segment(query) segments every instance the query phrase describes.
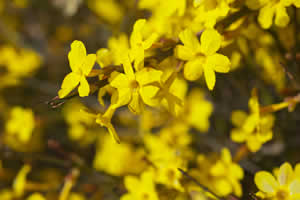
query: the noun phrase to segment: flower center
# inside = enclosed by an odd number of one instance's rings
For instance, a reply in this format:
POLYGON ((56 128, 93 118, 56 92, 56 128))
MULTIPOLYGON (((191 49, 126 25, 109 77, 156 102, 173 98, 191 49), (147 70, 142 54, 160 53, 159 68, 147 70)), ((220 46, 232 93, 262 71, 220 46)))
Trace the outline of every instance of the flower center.
POLYGON ((288 200, 289 199, 289 195, 288 191, 284 190, 285 189, 281 189, 277 191, 276 196, 278 200, 288 200))
POLYGON ((135 80, 132 80, 130 83, 130 87, 133 89, 137 89, 139 87, 139 83, 135 80))

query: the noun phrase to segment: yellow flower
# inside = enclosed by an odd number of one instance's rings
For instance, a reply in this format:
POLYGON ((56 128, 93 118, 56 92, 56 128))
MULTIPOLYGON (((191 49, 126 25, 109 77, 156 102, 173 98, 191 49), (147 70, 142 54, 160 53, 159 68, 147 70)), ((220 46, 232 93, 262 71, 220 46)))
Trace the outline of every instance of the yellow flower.
POLYGON ((285 163, 280 166, 278 174, 275 177, 270 173, 266 171, 260 171, 255 174, 255 178, 254 178, 256 186, 257 186, 260 191, 256 193, 257 196, 263 199, 276 200, 298 200, 300 197, 300 180, 295 178, 293 170, 290 164, 289 163, 285 163))
POLYGON ((11 111, 10 118, 8 122, 6 124, 6 130, 7 134, 15 135, 22 143, 27 143, 31 139, 32 135, 35 125, 35 121, 33 112, 29 109, 25 109, 20 107, 14 107, 11 111))
POLYGON ((263 144, 272 139, 273 134, 272 129, 275 120, 274 116, 270 114, 262 115, 260 114, 260 110, 258 98, 254 89, 252 92, 252 96, 249 101, 250 114, 248 115, 243 111, 237 110, 232 113, 232 122, 236 127, 231 132, 231 139, 236 142, 240 143, 245 142, 250 151, 255 152, 259 150, 263 144))
POLYGON ((69 62, 72 72, 67 75, 64 79, 61 88, 58 93, 59 97, 63 98, 67 95, 80 83, 80 85, 78 89, 79 95, 80 97, 88 96, 90 89, 89 85, 86 79, 86 77, 91 71, 93 67, 96 60, 96 55, 94 54, 86 54, 86 49, 84 45, 81 41, 76 40, 72 42, 71 46, 71 50, 68 55, 69 62))
POLYGON ((184 75, 187 80, 193 81, 199 79, 203 71, 208 88, 212 90, 214 87, 216 79, 215 76, 215 72, 226 73, 230 70, 230 60, 225 56, 221 54, 215 53, 220 49, 222 39, 220 34, 216 30, 212 29, 206 29, 202 34, 200 39, 201 45, 194 33, 191 30, 187 29, 182 32, 179 35, 180 40, 182 41, 184 45, 178 45, 175 50, 175 53, 178 58, 187 61, 184 67, 184 75))
POLYGON ((130 38, 130 48, 131 46, 130 53, 130 60, 133 61, 134 59, 134 66, 136 70, 138 70, 142 69, 144 65, 143 61, 145 56, 145 50, 149 49, 156 40, 157 40, 158 36, 156 33, 152 33, 147 39, 144 39, 143 30, 145 26, 146 20, 144 19, 140 19, 135 22, 130 38))
POLYGON ((240 197, 242 194, 242 188, 240 182, 244 175, 243 169, 236 163, 232 161, 232 158, 230 152, 227 148, 223 148, 220 154, 214 154, 207 156, 202 155, 198 155, 197 159, 198 167, 192 170, 192 174, 197 178, 199 178, 200 183, 207 187, 218 196, 226 196, 232 193, 240 197))
POLYGON ((117 37, 113 37, 109 38, 108 43, 108 48, 102 48, 97 51, 97 61, 102 68, 106 66, 114 64, 115 65, 120 65, 122 62, 122 60, 124 53, 129 51, 129 43, 128 38, 126 34, 122 33, 117 37))
POLYGON ((211 102, 205 99, 205 97, 204 92, 199 89, 193 89, 190 93, 187 98, 187 101, 185 105, 185 111, 182 115, 182 119, 185 120, 190 125, 198 130, 202 132, 207 132, 210 126, 209 118, 211 115, 213 110, 213 106, 211 102))
POLYGON ((148 84, 159 81, 162 74, 162 72, 149 67, 141 69, 141 70, 134 73, 133 69, 128 56, 124 58, 123 67, 125 73, 118 73, 115 77, 110 83, 110 85, 118 90, 118 99, 117 103, 112 106, 115 108, 128 104, 128 108, 134 113, 139 114, 143 109, 144 103, 151 106, 155 104, 152 98, 158 90, 158 88, 148 84))
POLYGON ((99 138, 99 142, 97 146, 97 151, 93 163, 93 167, 98 170, 101 170, 107 173, 111 174, 115 176, 121 176, 127 174, 135 174, 140 173, 145 166, 145 162, 143 161, 144 151, 143 149, 135 149, 131 144, 124 142, 117 144, 111 139, 109 135, 105 135, 104 137, 99 138), (112 154, 115 157, 112 160, 112 154))
POLYGON ((155 188, 154 177, 153 172, 149 170, 144 172, 143 172, 139 180, 138 178, 137 178, 133 176, 125 176, 124 181, 125 186, 128 191, 128 193, 127 193, 121 197, 121 200, 159 200, 158 195, 155 188))
POLYGON ((275 15, 275 24, 280 27, 284 27, 289 23, 290 19, 287 12, 286 7, 290 6, 293 4, 298 8, 300 8, 300 5, 299 0, 268 0, 270 1, 264 0, 246 0, 246 5, 251 9, 255 9, 253 10, 259 9, 258 21, 262 28, 266 29, 270 28, 273 23, 273 19, 275 15))
POLYGON ((40 194, 39 193, 35 193, 31 195, 26 199, 29 200, 46 200, 46 198, 40 194))
POLYGON ((96 0, 88 0, 88 7, 93 11, 100 17, 104 19, 106 21, 112 24, 116 24, 120 22, 122 19, 124 12, 124 11, 121 6, 117 1, 113 0, 104 0, 100 1, 96 0))
POLYGON ((233 0, 194 0, 194 6, 197 7, 196 14, 196 18, 195 16, 194 20, 199 27, 199 23, 204 25, 204 27, 209 28, 213 28, 217 22, 227 16, 230 10, 230 6, 229 5, 233 0))

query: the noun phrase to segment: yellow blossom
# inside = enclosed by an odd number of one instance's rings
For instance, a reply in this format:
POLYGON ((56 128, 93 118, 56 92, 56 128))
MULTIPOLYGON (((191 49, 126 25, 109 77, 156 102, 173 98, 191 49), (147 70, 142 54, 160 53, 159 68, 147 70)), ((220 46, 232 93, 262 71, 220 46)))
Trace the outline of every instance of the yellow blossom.
POLYGON ((255 152, 259 150, 263 144, 272 139, 273 135, 272 129, 275 119, 273 115, 269 114, 264 115, 260 114, 260 108, 257 95, 254 89, 252 92, 252 96, 249 101, 250 114, 248 115, 243 111, 237 110, 232 113, 232 122, 236 127, 231 132, 231 139, 236 142, 241 143, 246 142, 247 146, 251 152, 255 152))
POLYGON ((144 64, 143 59, 144 61, 145 54, 145 50, 149 49, 158 37, 159 36, 155 33, 151 34, 148 38, 144 38, 143 31, 146 21, 145 19, 140 19, 135 22, 130 38, 130 48, 131 46, 130 53, 130 60, 133 61, 134 59, 134 66, 136 70, 139 70, 143 68, 144 64))
POLYGON ((90 88, 86 78, 91 71, 93 67, 96 60, 96 55, 94 54, 86 54, 86 49, 84 45, 81 41, 76 40, 72 42, 71 46, 71 50, 68 55, 69 62, 72 72, 67 75, 64 79, 61 88, 58 93, 60 98, 64 98, 67 95, 80 83, 80 85, 78 89, 79 95, 80 97, 88 96, 90 91, 90 88))
POLYGON ((202 155, 198 155, 197 160, 198 164, 198 168, 192 169, 192 173, 195 177, 199 179, 200 183, 207 187, 218 196, 226 196, 232 193, 240 197, 242 194, 242 190, 240 182, 244 175, 243 169, 236 163, 232 161, 230 151, 226 148, 222 148, 221 155, 217 155, 213 154, 206 157, 206 156, 202 155))
POLYGON ((144 151, 145 150, 139 149, 134 150, 133 146, 128 143, 124 142, 120 144, 116 144, 107 134, 99 139, 99 142, 97 146, 97 150, 93 164, 94 168, 98 170, 101 170, 110 174, 117 176, 125 175, 130 173, 130 174, 134 173, 135 174, 139 173, 145 166, 145 162, 143 161, 144 151), (111 158, 112 154, 114 157, 114 159, 111 158))
POLYGON ((121 198, 121 200, 159 200, 158 195, 156 191, 154 180, 154 176, 152 171, 148 170, 148 171, 143 172, 140 178, 140 179, 136 177, 132 176, 125 176, 124 181, 125 186, 128 191, 128 193, 124 194, 121 198))
POLYGON ((155 94, 157 92, 158 88, 148 84, 155 82, 160 81, 160 77, 162 73, 161 71, 154 69, 149 67, 141 69, 140 71, 134 72, 128 56, 124 58, 123 67, 125 73, 118 73, 115 77, 110 83, 110 85, 118 90, 118 102, 112 106, 115 108, 128 104, 128 108, 134 113, 140 113, 143 109, 144 103, 151 106, 156 105, 152 98, 155 94))
POLYGON ((277 176, 274 176, 270 173, 266 171, 260 171, 255 174, 255 178, 254 178, 256 186, 257 186, 260 191, 255 194, 262 199, 275 200, 298 200, 300 197, 300 180, 295 178, 294 173, 292 167, 289 163, 285 163, 280 166, 277 176))
POLYGON ((35 122, 34 115, 31 109, 26 109, 19 107, 15 107, 11 110, 10 114, 10 118, 8 122, 6 124, 6 130, 7 134, 14 135, 23 143, 27 143, 30 140, 35 126, 35 122))
POLYGON ((275 16, 275 24, 280 27, 284 27, 289 23, 290 19, 287 12, 287 8, 286 7, 293 5, 294 5, 298 8, 300 8, 300 5, 299 0, 268 0, 270 1, 264 0, 246 0, 246 5, 251 9, 255 9, 253 10, 259 9, 258 21, 262 27, 262 28, 267 29, 271 27, 273 23, 273 19, 275 16))
POLYGON ((210 126, 209 118, 211 115, 213 110, 213 106, 211 102, 205 99, 203 91, 197 89, 193 89, 189 94, 187 98, 187 101, 185 105, 185 112, 183 112, 180 118, 181 118, 186 121, 186 123, 190 125, 198 130, 202 132, 207 132, 210 126))
POLYGON ((210 90, 213 90, 216 80, 215 76, 215 72, 227 73, 230 68, 230 62, 228 58, 222 54, 216 53, 220 49, 222 39, 220 34, 216 30, 212 29, 207 29, 201 34, 200 43, 195 34, 191 30, 187 29, 182 32, 179 35, 180 40, 182 41, 184 45, 178 45, 176 48, 175 53, 178 58, 187 61, 184 67, 184 75, 186 79, 193 81, 199 79, 203 71, 207 85, 210 90))

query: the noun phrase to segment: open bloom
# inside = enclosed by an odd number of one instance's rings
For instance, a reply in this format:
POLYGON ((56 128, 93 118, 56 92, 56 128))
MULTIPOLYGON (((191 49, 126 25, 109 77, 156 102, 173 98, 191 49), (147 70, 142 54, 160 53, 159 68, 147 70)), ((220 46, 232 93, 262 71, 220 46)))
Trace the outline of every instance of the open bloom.
POLYGON ((280 166, 278 173, 274 176, 270 173, 266 171, 260 171, 255 174, 255 183, 260 191, 256 193, 256 195, 263 199, 276 200, 299 200, 300 198, 300 180, 295 178, 293 170, 290 164, 289 163, 285 163, 280 166))
POLYGON ((118 102, 113 106, 118 107, 128 104, 128 108, 134 113, 140 113, 143 109, 144 103, 149 104, 147 105, 153 106, 154 102, 153 97, 159 89, 154 86, 148 85, 151 83, 160 81, 160 79, 162 72, 149 67, 146 67, 135 73, 133 69, 128 56, 126 56, 123 63, 124 73, 118 73, 115 77, 110 83, 110 85, 118 90, 118 102))
POLYGON ((260 113, 260 108, 257 95, 254 89, 252 95, 249 101, 250 114, 248 114, 243 111, 239 110, 232 112, 232 123, 237 127, 231 130, 231 139, 236 142, 241 143, 246 142, 247 146, 251 152, 255 152, 259 150, 263 144, 272 139, 273 135, 272 129, 275 119, 275 117, 271 114, 264 114, 264 115, 260 113))
POLYGON ((63 98, 67 95, 80 83, 80 85, 78 89, 79 95, 80 97, 88 96, 90 89, 89 85, 86 79, 86 77, 91 71, 93 67, 96 60, 96 55, 94 54, 86 54, 86 49, 84 45, 81 41, 75 40, 71 45, 71 50, 68 55, 68 57, 70 65, 72 72, 67 75, 64 79, 61 88, 58 93, 59 97, 63 98))
POLYGON ((230 70, 230 60, 225 56, 216 52, 220 49, 221 43, 221 36, 216 30, 212 29, 207 29, 203 32, 199 41, 194 33, 191 30, 187 29, 179 34, 180 39, 184 45, 178 45, 175 50, 175 53, 178 58, 187 61, 184 67, 184 75, 187 80, 193 81, 199 79, 203 71, 207 85, 210 90, 213 90, 216 81, 215 72, 226 73, 230 70))

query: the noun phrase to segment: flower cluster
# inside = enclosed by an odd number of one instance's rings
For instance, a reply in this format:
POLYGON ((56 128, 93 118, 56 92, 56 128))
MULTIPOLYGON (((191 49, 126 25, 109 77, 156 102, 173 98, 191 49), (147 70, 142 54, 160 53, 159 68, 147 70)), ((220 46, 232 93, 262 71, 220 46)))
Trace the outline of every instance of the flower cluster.
POLYGON ((254 198, 268 200, 300 200, 300 163, 293 168, 289 163, 298 162, 299 128, 295 122, 299 120, 299 109, 295 106, 300 102, 299 61, 299 39, 300 0, 163 0, 100 0, 60 0, 43 2, 30 0, 0 0, 0 168, 0 200, 84 200, 88 199, 155 200, 180 200, 239 199, 254 198), (276 160, 288 160, 272 173, 257 169, 268 168, 276 160), (254 188, 256 183, 258 193, 254 188))

